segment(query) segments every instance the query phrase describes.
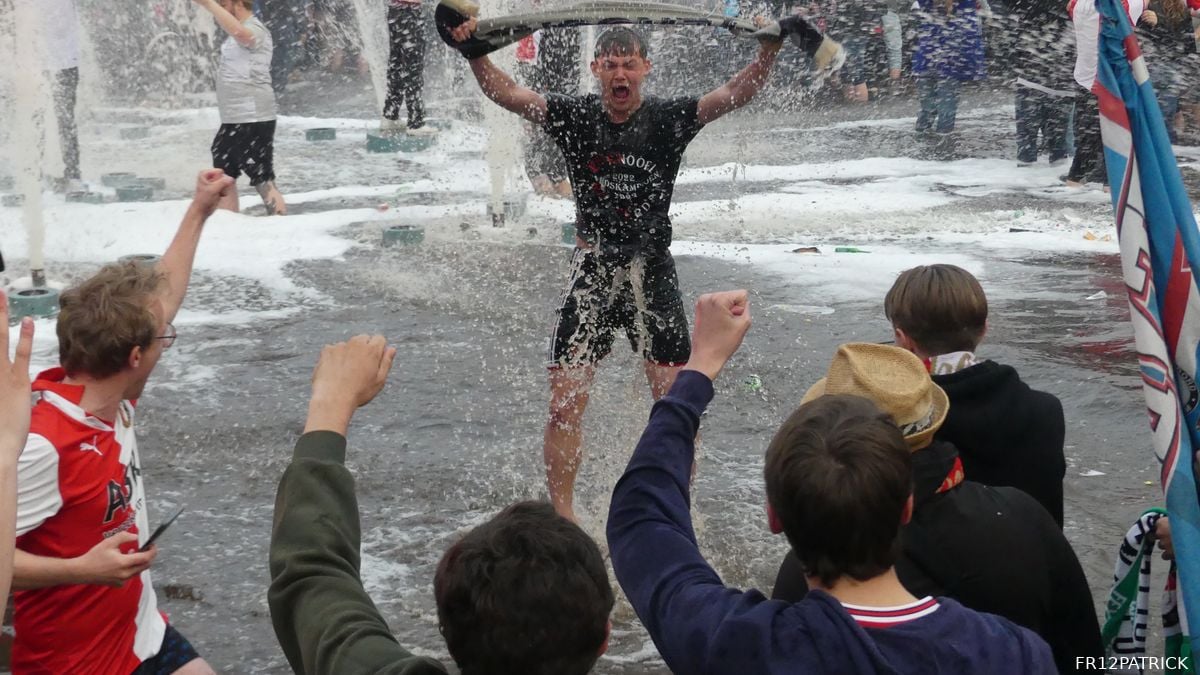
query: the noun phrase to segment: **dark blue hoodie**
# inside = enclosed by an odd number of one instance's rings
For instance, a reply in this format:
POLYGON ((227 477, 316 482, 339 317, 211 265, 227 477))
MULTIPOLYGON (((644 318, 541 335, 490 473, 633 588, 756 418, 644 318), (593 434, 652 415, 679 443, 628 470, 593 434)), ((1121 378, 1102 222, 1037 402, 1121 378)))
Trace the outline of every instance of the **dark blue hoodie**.
POLYGON ((615 489, 608 519, 607 536, 616 577, 670 669, 677 674, 716 673, 811 673, 1014 674, 1033 675, 1056 672, 1048 646, 1036 635, 1003 619, 965 609, 953 600, 942 598, 938 609, 931 614, 886 628, 862 628, 832 596, 817 590, 798 603, 769 600, 756 590, 743 591, 727 588, 700 554, 689 514, 689 483, 700 416, 714 394, 711 381, 701 373, 683 370, 668 395, 655 404, 648 424, 624 474, 615 489))

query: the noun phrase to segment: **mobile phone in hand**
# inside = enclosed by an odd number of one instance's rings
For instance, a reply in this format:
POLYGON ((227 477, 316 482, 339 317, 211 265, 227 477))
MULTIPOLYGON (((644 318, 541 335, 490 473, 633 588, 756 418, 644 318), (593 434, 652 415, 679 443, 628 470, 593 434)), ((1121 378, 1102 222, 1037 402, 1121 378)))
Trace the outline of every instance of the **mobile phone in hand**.
POLYGON ((175 513, 157 527, 144 545, 139 548, 139 552, 145 552, 169 527, 179 516, 184 511, 184 507, 180 507, 175 513))

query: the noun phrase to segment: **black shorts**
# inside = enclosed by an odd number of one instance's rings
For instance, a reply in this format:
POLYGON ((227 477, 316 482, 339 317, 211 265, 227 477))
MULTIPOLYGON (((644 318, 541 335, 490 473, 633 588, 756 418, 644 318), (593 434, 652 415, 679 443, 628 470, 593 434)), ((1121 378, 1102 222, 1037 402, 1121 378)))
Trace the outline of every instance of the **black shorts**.
POLYGON ((632 254, 576 248, 573 257, 571 274, 559 308, 551 344, 550 368, 595 364, 610 352, 617 329, 624 329, 634 351, 646 360, 660 365, 677 366, 685 364, 690 356, 690 335, 673 259, 668 251, 632 254))
POLYGON ((168 624, 166 629, 161 647, 156 655, 142 662, 132 675, 169 675, 194 660, 200 658, 199 654, 185 637, 168 624))
POLYGON ((276 122, 272 121, 232 124, 222 124, 213 141, 211 148, 214 167, 222 169, 226 175, 236 179, 244 172, 249 178, 252 187, 275 179, 273 168, 273 144, 276 122))

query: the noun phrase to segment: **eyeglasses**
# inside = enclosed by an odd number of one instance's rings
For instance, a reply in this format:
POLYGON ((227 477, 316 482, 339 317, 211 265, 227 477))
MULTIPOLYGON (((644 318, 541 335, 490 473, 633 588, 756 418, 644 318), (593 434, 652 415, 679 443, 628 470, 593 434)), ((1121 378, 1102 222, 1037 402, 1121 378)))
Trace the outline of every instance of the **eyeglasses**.
POLYGON ((165 329, 166 333, 161 336, 157 336, 153 339, 160 340, 164 340, 164 344, 163 346, 164 350, 169 349, 174 343, 177 337, 177 332, 175 327, 171 323, 167 323, 165 329))

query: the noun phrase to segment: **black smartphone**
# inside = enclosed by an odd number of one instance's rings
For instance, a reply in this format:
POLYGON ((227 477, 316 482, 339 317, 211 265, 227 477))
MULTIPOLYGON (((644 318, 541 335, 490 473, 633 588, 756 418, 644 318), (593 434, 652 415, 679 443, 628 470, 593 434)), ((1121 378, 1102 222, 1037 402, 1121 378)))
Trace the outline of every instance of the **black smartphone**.
POLYGON ((184 507, 180 507, 175 513, 157 527, 143 546, 139 548, 139 552, 145 552, 169 527, 179 516, 184 511, 184 507))

